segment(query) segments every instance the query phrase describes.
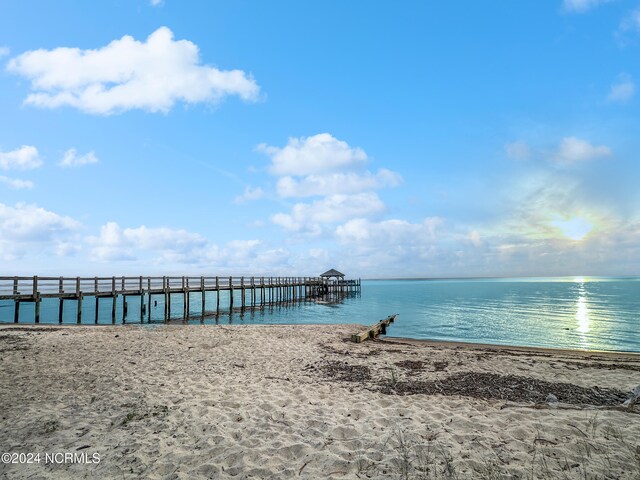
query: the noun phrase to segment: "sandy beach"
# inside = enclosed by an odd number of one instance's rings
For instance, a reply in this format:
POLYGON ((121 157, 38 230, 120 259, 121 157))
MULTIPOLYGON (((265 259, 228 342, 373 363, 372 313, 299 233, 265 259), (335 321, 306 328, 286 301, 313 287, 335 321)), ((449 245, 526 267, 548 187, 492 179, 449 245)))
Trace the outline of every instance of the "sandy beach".
POLYGON ((0 395, 2 452, 32 454, 75 453, 74 461, 3 463, 0 472, 3 478, 138 478, 165 479, 216 478, 261 479, 300 478, 372 479, 383 478, 640 478, 640 406, 621 408, 629 392, 640 384, 640 355, 564 351, 411 341, 391 339, 354 344, 344 340, 361 327, 350 325, 329 326, 185 325, 82 327, 16 327, 0 325, 0 395))

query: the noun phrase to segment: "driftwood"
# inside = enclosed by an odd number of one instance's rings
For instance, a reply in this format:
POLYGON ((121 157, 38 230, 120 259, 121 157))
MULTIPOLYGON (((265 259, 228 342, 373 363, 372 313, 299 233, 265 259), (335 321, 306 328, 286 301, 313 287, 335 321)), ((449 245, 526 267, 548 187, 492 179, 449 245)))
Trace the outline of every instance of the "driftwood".
POLYGON ((351 341, 355 343, 360 343, 364 341, 369 338, 374 338, 381 334, 386 334, 386 329, 390 324, 394 322, 398 314, 393 314, 395 315, 391 315, 385 319, 380 321, 363 332, 355 333, 351 335, 351 341))

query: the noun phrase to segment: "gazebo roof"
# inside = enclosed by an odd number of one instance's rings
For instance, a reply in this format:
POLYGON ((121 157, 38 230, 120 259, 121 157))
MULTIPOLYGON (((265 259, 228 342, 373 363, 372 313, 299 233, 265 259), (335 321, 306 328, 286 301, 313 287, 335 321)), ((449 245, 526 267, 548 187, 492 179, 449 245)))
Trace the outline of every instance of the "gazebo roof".
POLYGON ((334 269, 330 269, 332 270, 329 270, 320 275, 320 277, 342 277, 346 276, 342 273, 334 269))

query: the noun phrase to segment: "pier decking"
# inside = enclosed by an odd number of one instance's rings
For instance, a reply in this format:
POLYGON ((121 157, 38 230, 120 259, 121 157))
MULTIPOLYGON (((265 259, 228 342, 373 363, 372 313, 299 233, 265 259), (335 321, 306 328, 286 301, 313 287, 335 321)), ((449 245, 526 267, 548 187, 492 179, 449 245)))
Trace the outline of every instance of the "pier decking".
POLYGON ((215 292, 216 308, 208 311, 212 314, 220 314, 221 292, 228 292, 229 312, 234 310, 234 300, 238 301, 240 309, 250 308, 277 303, 307 299, 330 294, 344 294, 360 291, 360 280, 344 280, 332 281, 318 277, 233 277, 192 276, 134 277, 17 277, 0 277, 0 300, 14 301, 14 323, 20 323, 20 303, 33 302, 35 306, 34 322, 41 323, 40 306, 43 299, 51 298, 59 300, 58 323, 63 321, 64 301, 75 300, 77 305, 77 323, 81 323, 83 300, 88 297, 95 297, 95 311, 94 322, 98 323, 100 299, 111 299, 111 322, 116 324, 116 307, 118 297, 122 297, 122 322, 127 315, 127 297, 135 296, 140 297, 140 320, 144 321, 145 313, 150 320, 152 299, 159 296, 164 300, 164 316, 166 320, 171 319, 171 299, 177 295, 183 296, 183 318, 190 318, 191 293, 201 293, 200 316, 207 315, 206 292, 215 292))

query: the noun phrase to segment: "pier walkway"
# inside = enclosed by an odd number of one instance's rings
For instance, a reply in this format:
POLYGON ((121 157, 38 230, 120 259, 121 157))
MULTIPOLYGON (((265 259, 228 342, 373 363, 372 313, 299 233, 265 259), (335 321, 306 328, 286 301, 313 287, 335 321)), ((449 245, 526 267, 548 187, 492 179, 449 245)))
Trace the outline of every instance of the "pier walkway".
POLYGON ((111 299, 111 322, 116 324, 116 307, 118 297, 122 297, 123 303, 122 313, 123 321, 127 315, 127 297, 140 297, 140 321, 147 314, 150 320, 152 299, 159 296, 164 302, 165 319, 170 319, 172 297, 183 296, 183 318, 190 318, 191 294, 200 294, 201 300, 200 316, 207 315, 206 292, 215 292, 216 305, 209 310, 212 314, 220 314, 221 292, 227 292, 225 296, 229 303, 229 311, 234 310, 234 300, 240 309, 251 308, 283 302, 308 299, 329 294, 346 294, 360 291, 361 280, 329 280, 319 277, 235 277, 203 276, 105 277, 0 277, 0 301, 14 301, 14 323, 20 323, 20 303, 33 302, 35 306, 34 322, 40 323, 40 306, 43 299, 59 299, 58 321, 62 324, 65 301, 75 301, 77 305, 77 323, 82 323, 82 308, 84 298, 95 297, 95 315, 94 322, 98 323, 100 299, 111 299))

